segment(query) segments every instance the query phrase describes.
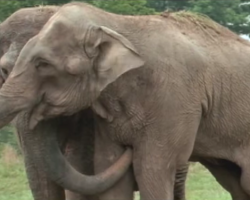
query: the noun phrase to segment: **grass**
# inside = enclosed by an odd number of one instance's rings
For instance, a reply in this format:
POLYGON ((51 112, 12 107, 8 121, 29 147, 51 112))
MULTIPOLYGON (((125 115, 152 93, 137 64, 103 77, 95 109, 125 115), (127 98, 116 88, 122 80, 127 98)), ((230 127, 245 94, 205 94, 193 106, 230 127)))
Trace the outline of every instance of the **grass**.
MULTIPOLYGON (((32 198, 28 185, 24 169, 22 160, 17 154, 15 150, 10 146, 6 145, 3 149, 2 153, 0 157, 0 200, 32 200, 32 198)), ((189 172, 187 183, 187 199, 190 200, 230 200, 230 195, 224 190, 221 187, 204 167, 197 163, 191 165, 189 172)), ((136 194, 136 200, 139 200, 139 196, 136 194)))
POLYGON ((6 145, 3 149, 0 159, 0 200, 32 200, 32 197, 29 189, 23 164, 22 159, 18 156, 16 152, 13 148, 8 145, 6 145))
POLYGON ((212 175, 208 172, 206 168, 205 168, 201 165, 197 163, 193 164, 192 164, 189 170, 189 172, 186 189, 187 193, 187 199, 194 200, 231 200, 231 197, 228 192, 227 192, 220 186, 212 175))

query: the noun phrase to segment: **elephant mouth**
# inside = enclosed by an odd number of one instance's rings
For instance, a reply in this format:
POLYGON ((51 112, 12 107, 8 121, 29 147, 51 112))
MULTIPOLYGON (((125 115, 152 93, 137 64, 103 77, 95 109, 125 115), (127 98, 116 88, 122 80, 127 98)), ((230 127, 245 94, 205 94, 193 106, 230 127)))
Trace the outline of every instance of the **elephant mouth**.
POLYGON ((37 101, 34 106, 31 110, 31 112, 29 122, 29 128, 30 130, 34 130, 34 129, 40 121, 44 120, 45 118, 45 116, 44 115, 48 106, 48 105, 45 101, 45 93, 41 95, 40 98, 37 99, 37 101))
POLYGON ((56 105, 47 99, 45 94, 43 94, 39 99, 31 111, 31 113, 29 123, 29 129, 32 130, 36 127, 38 123, 44 120, 46 120, 58 117, 59 116, 70 116, 76 113, 71 111, 67 111, 69 110, 67 105, 56 105))

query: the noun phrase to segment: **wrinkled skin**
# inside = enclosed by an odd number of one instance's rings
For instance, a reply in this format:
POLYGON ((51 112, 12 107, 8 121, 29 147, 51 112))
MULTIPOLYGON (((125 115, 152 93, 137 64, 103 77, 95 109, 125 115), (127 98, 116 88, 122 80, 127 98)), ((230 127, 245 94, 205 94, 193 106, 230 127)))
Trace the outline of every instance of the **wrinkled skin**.
MULTIPOLYGON (((203 162, 224 186, 228 190, 233 187, 223 179, 236 167, 241 168, 229 178, 246 194, 242 199, 246 199, 250 195, 248 161, 244 159, 248 156, 250 138, 248 132, 248 120, 250 116, 249 101, 249 61, 248 56, 250 49, 249 43, 241 39, 230 31, 211 22, 200 22, 207 29, 197 29, 197 24, 185 17, 183 21, 171 14, 163 16, 149 16, 135 17, 110 14, 83 4, 70 4, 62 7, 58 13, 52 17, 39 34, 30 40, 22 50, 13 70, 1 91, 1 104, 6 106, 0 110, 1 123, 4 124, 19 112, 24 109, 32 108, 32 114, 28 119, 29 126, 32 130, 41 120, 55 117, 59 115, 70 115, 82 109, 89 107, 94 111, 96 135, 95 142, 95 171, 99 172, 111 165, 114 161, 112 157, 121 151, 120 144, 134 146, 133 164, 135 175, 143 200, 150 199, 173 199, 173 191, 176 169, 186 164, 192 152, 191 160, 197 160, 202 162, 202 158, 211 158, 217 160, 226 160, 226 163, 203 162), (225 167, 224 174, 218 174, 221 166, 225 167), (111 158, 106 163, 101 161, 105 157, 111 158), (206 23, 212 23, 216 28, 206 25, 206 23), (78 21, 82 22, 81 26, 76 26, 78 21), (214 171, 214 166, 218 171, 214 171)), ((51 173, 51 165, 46 172, 51 173)), ((101 196, 105 199, 107 191, 101 196)), ((45 141, 51 136, 46 134, 45 141)), ((54 147, 45 143, 47 148, 54 147)), ((127 183, 125 178, 120 184, 127 183)))
MULTIPOLYGON (((247 157, 249 140, 247 121, 250 117, 248 87, 249 61, 248 57, 250 45, 231 32, 218 25, 216 32, 211 28, 207 27, 207 31, 197 29, 192 20, 176 21, 173 14, 165 17, 157 16, 129 17, 110 14, 83 4, 77 5, 71 4, 63 7, 44 27, 41 32, 27 43, 20 54, 13 70, 1 91, 1 105, 6 105, 0 110, 1 123, 5 124, 17 113, 24 109, 32 108, 32 115, 27 119, 31 130, 42 119, 52 118, 59 115, 70 115, 90 106, 95 114, 96 141, 95 150, 95 171, 100 172, 114 162, 113 155, 121 151, 119 144, 133 145, 134 151, 133 164, 136 178, 141 194, 142 199, 173 199, 173 192, 175 170, 185 164, 192 153, 192 157, 223 159, 236 164, 240 167, 242 173, 232 176, 240 185, 245 193, 249 195, 248 173, 248 162, 243 158, 247 157), (230 41, 217 48, 219 41, 230 41), (111 158, 101 165, 102 157, 111 158), (208 39, 206 31, 214 37, 208 39), (80 20, 83 26, 75 26, 80 20), (245 49, 239 53, 238 48, 245 49), (190 43, 190 37, 194 42, 190 43)), ((51 166, 47 166, 48 174, 52 171, 51 166)), ((45 143, 49 149, 55 146, 45 143)), ((224 164, 230 172, 230 164, 224 164)), ((45 134, 45 142, 50 135, 45 134)))
MULTIPOLYGON (((42 26, 57 9, 57 7, 45 7, 41 8, 36 8, 22 9, 10 16, 5 22, 1 24, 0 36, 1 46, 1 53, 0 66, 1 70, 0 83, 0 87, 6 79, 12 70, 19 53, 26 42, 39 31, 42 26)), ((93 124, 92 114, 87 110, 69 118, 59 117, 60 124, 58 132, 60 134, 59 138, 60 145, 62 150, 69 161, 79 171, 86 174, 93 174, 93 152, 94 136, 92 124, 93 124)), ((18 115, 14 123, 17 129, 19 142, 25 158, 26 171, 29 178, 30 187, 32 191, 35 200, 45 199, 50 200, 64 199, 64 194, 63 189, 49 179, 42 169, 41 170, 43 163, 39 163, 31 156, 26 147, 30 145, 35 145, 35 139, 28 139, 25 134, 25 113, 23 113, 18 115)), ((185 200, 185 181, 188 169, 188 165, 186 165, 180 169, 176 175, 175 192, 175 200, 185 200)), ((96 199, 96 197, 92 197, 75 193, 70 191, 66 191, 66 199, 71 200, 96 199)))
MULTIPOLYGON (((0 86, 4 83, 12 70, 15 62, 22 48, 29 38, 37 34, 38 32, 50 17, 59 8, 54 6, 45 7, 22 9, 13 14, 0 25, 0 65, 1 69, 0 86)), ((68 118, 62 117, 57 119, 58 122, 51 121, 47 123, 58 126, 57 131, 59 135, 59 141, 62 151, 66 150, 65 155, 67 158, 79 172, 86 174, 93 175, 93 148, 94 142, 93 121, 91 112, 87 110, 68 118)), ((31 139, 26 135, 27 127, 24 127, 27 123, 26 117, 27 113, 20 113, 13 122, 17 129, 19 144, 22 150, 25 160, 26 171, 33 196, 35 200, 61 200, 65 199, 64 189, 50 180, 43 170, 43 163, 38 161, 26 147, 33 145, 35 146, 37 141, 31 137, 31 139)), ((73 200, 97 199, 97 197, 78 194, 70 191, 66 191, 66 199, 68 200, 75 199, 73 200)), ((37 128, 34 132, 42 132, 42 129, 37 128)))
MULTIPOLYGON (((6 20, 0 25, 0 51, 1 57, 0 61, 1 73, 1 86, 8 76, 11 71, 20 52, 22 48, 29 38, 37 34, 44 24, 49 18, 57 9, 56 7, 46 7, 43 9, 22 9, 18 11, 13 14, 6 20)), ((65 198, 64 191, 63 189, 48 178, 42 169, 42 163, 35 162, 35 159, 30 156, 26 149, 26 145, 35 145, 35 140, 28 140, 22 130, 25 123, 24 119, 25 113, 20 113, 16 118, 13 123, 16 127, 19 144, 25 158, 25 165, 30 187, 35 200, 51 199, 60 200, 65 198)), ((63 145, 61 144, 61 148, 63 149, 63 145)))

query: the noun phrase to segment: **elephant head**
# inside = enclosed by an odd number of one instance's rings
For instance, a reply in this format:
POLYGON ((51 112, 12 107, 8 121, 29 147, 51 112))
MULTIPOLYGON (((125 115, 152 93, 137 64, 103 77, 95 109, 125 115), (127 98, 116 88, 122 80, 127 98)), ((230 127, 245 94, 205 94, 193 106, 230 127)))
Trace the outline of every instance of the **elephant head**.
MULTIPOLYGON (((35 119, 39 119, 39 116, 35 114, 36 109, 41 110, 40 105, 49 105, 42 100, 48 99, 43 92, 37 91, 53 79, 54 72, 41 63, 42 59, 35 60, 35 66, 34 64, 35 74, 29 73, 29 67, 22 67, 20 64, 16 65, 12 71, 13 66, 23 46, 28 40, 31 37, 37 34, 47 20, 58 8, 53 6, 49 10, 47 6, 45 9, 41 8, 31 8, 23 9, 17 12, 0 25, 0 52, 1 78, 2 82, 6 80, 1 92, 0 97, 1 101, 0 110, 3 111, 0 115, 0 119, 1 127, 8 123, 21 111, 32 110, 31 114, 28 112, 22 116, 25 123, 34 117, 30 117, 30 115, 34 115, 35 119), (31 11, 32 10, 41 9, 41 17, 31 18, 32 15, 27 10, 31 11), (15 18, 20 17, 20 13, 26 19, 21 22, 15 18), (50 16, 43 15, 45 11, 51 12, 50 16), (35 86, 32 90, 32 81, 38 82, 33 84, 35 86), (37 65, 37 60, 39 60, 39 68, 37 65), (23 85, 17 86, 18 82, 23 85), (24 30, 22 26, 28 28, 24 30), (28 84, 30 88, 25 88, 28 84), (28 92, 24 95, 22 93, 24 92, 28 92), (36 77, 36 69, 38 73, 36 77), (24 80, 20 77, 24 76, 24 80), (15 104, 15 108, 11 106, 15 104), (8 76, 11 71, 10 77, 8 76), (7 82, 13 82, 10 84, 7 82), (41 21, 36 21, 38 19, 41 21), (37 95, 33 97, 32 95, 37 95)), ((36 140, 42 141, 35 147, 38 153, 33 152, 36 158, 42 160, 47 166, 46 170, 52 179, 65 188, 74 191, 85 194, 95 194, 104 191, 115 183, 127 170, 130 165, 132 157, 131 150, 127 150, 117 163, 106 171, 100 174, 93 176, 85 176, 79 173, 69 165, 67 161, 63 158, 58 146, 57 140, 54 134, 50 134, 56 131, 55 123, 50 123, 50 121, 46 121, 37 126, 44 135, 38 135, 36 130, 30 131, 24 124, 22 132, 24 132, 31 137, 36 137, 36 140)), ((29 152, 33 151, 33 147, 31 145, 29 152)), ((51 88, 51 92, 53 92, 55 88, 51 88)), ((60 82, 56 81, 55 86, 60 82)), ((34 41, 33 38, 30 42, 34 41)), ((57 119, 52 120, 56 121, 57 119)))
POLYGON ((32 107, 32 114, 30 118, 30 128, 33 128, 39 121, 61 115, 70 115, 90 106, 97 98, 101 92, 108 85, 113 82, 124 73, 132 69, 138 68, 144 64, 143 60, 131 42, 124 36, 109 28, 94 23, 83 11, 81 6, 70 4, 64 6, 48 21, 40 32, 36 36, 29 40, 22 50, 17 60, 14 68, 0 93, 0 103, 7 105, 1 109, 0 116, 1 123, 5 123, 19 112, 32 107), (80 19, 81 25, 77 25, 80 19))

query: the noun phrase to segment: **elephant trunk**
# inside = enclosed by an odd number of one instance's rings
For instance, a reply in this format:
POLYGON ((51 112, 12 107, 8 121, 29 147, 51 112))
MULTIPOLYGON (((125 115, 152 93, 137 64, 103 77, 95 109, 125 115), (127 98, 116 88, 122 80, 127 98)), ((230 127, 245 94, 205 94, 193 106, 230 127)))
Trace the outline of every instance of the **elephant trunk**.
POLYGON ((33 138, 31 137, 25 137, 28 135, 27 133, 27 129, 25 128, 24 117, 26 113, 23 112, 19 114, 18 115, 13 122, 12 120, 12 125, 16 127, 17 131, 17 136, 19 144, 20 149, 22 150, 22 154, 23 154, 26 173, 31 191, 33 196, 34 200, 60 200, 65 199, 65 193, 63 188, 50 179, 44 171, 44 163, 40 163, 37 161, 41 159, 34 156, 34 152, 38 152, 39 152, 36 147, 37 147, 37 141, 33 140, 33 138), (32 146, 30 145, 34 145, 33 152, 29 152, 27 147, 32 146))
POLYGON ((13 104, 10 99, 2 96, 0 92, 0 129, 11 122, 15 117, 19 110, 18 108, 13 106, 13 104))
MULTIPOLYGON (((103 192, 115 184, 127 171, 132 161, 132 152, 129 148, 114 165, 102 173, 92 176, 85 176, 74 169, 67 161, 61 153, 56 136, 58 124, 50 121, 43 121, 36 126, 33 131, 29 130, 30 116, 29 111, 24 117, 24 130, 22 131, 26 136, 27 141, 35 141, 35 145, 26 144, 27 154, 31 155, 39 163, 43 163, 44 169, 48 176, 54 181, 64 188, 82 194, 91 195, 103 192)), ((9 77, 1 89, 0 94, 0 128, 11 122, 16 115, 22 111, 31 109, 40 102, 42 95, 37 93, 40 86, 39 77, 35 76, 34 67, 27 70, 28 66, 24 65, 27 68, 18 68, 12 71, 9 77), (24 80, 21 78, 23 74, 27 75, 27 79, 24 80)), ((21 58, 20 65, 22 65, 21 61, 23 62, 26 60, 21 58)))
POLYGON ((36 77, 32 76, 33 75, 28 72, 27 72, 29 79, 26 80, 22 82, 23 81, 19 79, 19 74, 10 74, 10 76, 6 82, 5 82, 1 88, 0 93, 0 129, 4 126, 11 122, 18 113, 24 110, 30 109, 37 104, 40 100, 42 96, 42 95, 37 94, 35 88, 36 90, 39 86, 37 82, 39 81, 34 81, 33 85, 31 80, 36 80, 36 77))
POLYGON ((31 132, 26 130, 27 137, 31 137, 33 141, 36 141, 36 145, 31 145, 27 147, 27 151, 32 154, 38 161, 43 163, 44 169, 49 177, 58 184, 64 188, 82 194, 91 195, 103 192, 111 187, 125 174, 129 167, 132 161, 132 149, 127 149, 117 162, 105 171, 99 174, 91 176, 87 176, 80 173, 73 168, 64 157, 61 152, 58 143, 56 135, 58 124, 60 122, 51 123, 52 120, 39 123, 37 127, 31 132))

